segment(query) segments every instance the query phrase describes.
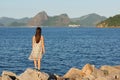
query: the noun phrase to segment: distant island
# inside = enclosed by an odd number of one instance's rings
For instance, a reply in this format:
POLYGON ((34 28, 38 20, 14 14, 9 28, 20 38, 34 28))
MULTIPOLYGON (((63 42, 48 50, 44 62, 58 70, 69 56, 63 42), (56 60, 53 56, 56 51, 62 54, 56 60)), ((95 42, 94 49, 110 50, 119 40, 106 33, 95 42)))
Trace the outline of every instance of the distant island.
MULTIPOLYGON (((40 12, 33 17, 31 18, 24 17, 26 18, 17 19, 5 17, 1 17, 0 20, 0 26, 13 26, 11 27, 16 26, 14 27, 21 26, 27 26, 31 27, 36 26, 50 26, 48 27, 53 26, 60 27, 65 26, 72 27, 70 26, 69 25, 76 25, 84 27, 89 27, 87 26, 91 27, 89 26, 94 27, 96 27, 96 24, 100 23, 102 21, 106 20, 107 18, 103 16, 101 16, 97 14, 94 13, 82 16, 83 17, 73 18, 68 18, 70 17, 66 14, 62 14, 53 16, 46 15, 48 14, 44 11, 40 12)), ((75 26, 71 26, 73 27, 75 26)))
POLYGON ((102 28, 109 28, 107 27, 112 28, 120 28, 120 14, 118 15, 116 15, 112 17, 110 17, 107 19, 97 24, 97 27, 102 28))

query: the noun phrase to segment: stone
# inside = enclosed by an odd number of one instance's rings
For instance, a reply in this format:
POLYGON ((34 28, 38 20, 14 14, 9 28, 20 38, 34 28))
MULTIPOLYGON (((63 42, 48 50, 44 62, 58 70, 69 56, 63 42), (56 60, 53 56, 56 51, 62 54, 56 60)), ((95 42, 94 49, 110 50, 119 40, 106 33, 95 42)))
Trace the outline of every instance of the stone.
POLYGON ((116 66, 112 66, 115 68, 120 70, 120 65, 116 66))
POLYGON ((105 77, 105 73, 101 70, 98 69, 94 67, 92 75, 96 78, 99 77, 105 77))
POLYGON ((2 80, 2 77, 0 75, 0 80, 2 80))
POLYGON ((17 80, 18 79, 16 74, 12 72, 8 71, 3 71, 2 74, 2 80, 17 80))
POLYGON ((71 80, 81 80, 81 79, 85 74, 79 69, 75 68, 71 68, 63 77, 65 78, 69 78, 71 80))
POLYGON ((57 77, 57 80, 71 80, 69 78, 59 77, 57 77))
POLYGON ((106 78, 109 80, 120 80, 120 73, 119 72, 117 73, 113 73, 107 76, 106 78))
POLYGON ((94 75, 91 75, 84 77, 83 80, 95 80, 96 79, 94 75))
POLYGON ((3 75, 14 76, 16 77, 16 74, 12 72, 8 71, 3 71, 2 73, 2 77, 3 75))
POLYGON ((48 80, 49 76, 49 75, 43 72, 41 72, 28 68, 26 71, 19 76, 19 80, 48 80))
POLYGON ((99 77, 94 80, 109 80, 107 78, 103 77, 99 77))
POLYGON ((57 78, 55 74, 49 74, 49 76, 48 80, 57 80, 57 78))
POLYGON ((3 75, 2 78, 2 80, 13 80, 7 75, 3 75))
POLYGON ((82 72, 85 73, 86 76, 90 75, 93 71, 93 66, 89 64, 87 64, 82 68, 82 72))
POLYGON ((4 71, 2 72, 2 76, 0 76, 0 80, 120 80, 120 66, 103 66, 99 69, 95 68, 95 66, 88 64, 87 64, 81 69, 83 70, 81 70, 77 68, 71 68, 64 76, 60 76, 56 74, 49 74, 42 72, 38 71, 34 69, 29 68, 24 71, 23 73, 18 76, 14 73, 9 71, 4 71))
POLYGON ((107 74, 116 73, 120 72, 120 69, 110 66, 104 65, 106 66, 103 66, 99 69, 107 72, 109 73, 107 74))

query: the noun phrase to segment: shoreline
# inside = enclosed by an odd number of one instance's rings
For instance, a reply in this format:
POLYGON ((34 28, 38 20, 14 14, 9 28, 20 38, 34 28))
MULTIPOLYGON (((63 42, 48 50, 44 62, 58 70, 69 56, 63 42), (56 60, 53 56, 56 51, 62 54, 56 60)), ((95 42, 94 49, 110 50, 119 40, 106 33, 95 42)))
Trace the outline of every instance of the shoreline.
POLYGON ((96 65, 86 64, 82 69, 74 68, 74 67, 69 69, 68 72, 66 72, 63 76, 59 76, 59 74, 49 74, 44 72, 38 71, 34 69, 28 68, 22 73, 20 75, 16 75, 15 73, 8 71, 3 71, 0 77, 0 80, 120 80, 120 65, 114 66, 104 65, 99 68, 99 69, 94 66, 96 65))

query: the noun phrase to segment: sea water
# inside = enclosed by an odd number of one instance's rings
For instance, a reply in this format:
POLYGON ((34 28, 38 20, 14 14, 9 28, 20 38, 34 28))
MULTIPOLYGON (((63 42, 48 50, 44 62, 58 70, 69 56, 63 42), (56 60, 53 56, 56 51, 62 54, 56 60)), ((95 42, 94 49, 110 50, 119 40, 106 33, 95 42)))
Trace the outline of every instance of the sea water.
MULTIPOLYGON (((51 27, 53 28, 46 27, 48 28, 42 28, 42 35, 44 36, 45 48, 45 53, 43 56, 41 63, 41 71, 48 73, 55 73, 59 75, 64 75, 70 68, 75 67, 81 69, 85 64, 89 63, 93 65, 98 68, 103 65, 109 65, 113 66, 116 65, 120 65, 120 29, 118 28, 66 28, 59 28, 51 27)), ((28 60, 28 58, 31 52, 32 46, 31 47, 32 41, 32 37, 35 33, 35 28, 0 28, 0 73, 5 70, 11 71, 17 73, 15 74, 20 74, 24 72, 27 68, 34 68, 33 61, 28 60)))

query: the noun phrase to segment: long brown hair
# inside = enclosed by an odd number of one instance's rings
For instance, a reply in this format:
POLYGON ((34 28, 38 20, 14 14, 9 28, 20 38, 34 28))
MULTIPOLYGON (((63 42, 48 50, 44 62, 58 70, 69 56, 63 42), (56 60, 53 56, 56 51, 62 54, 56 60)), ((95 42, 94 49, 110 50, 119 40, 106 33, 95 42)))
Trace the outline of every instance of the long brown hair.
POLYGON ((36 43, 40 43, 39 42, 41 38, 41 29, 42 28, 38 27, 36 29, 35 39, 36 43))

